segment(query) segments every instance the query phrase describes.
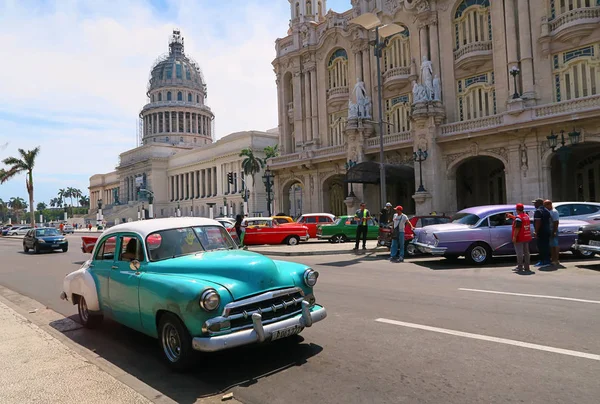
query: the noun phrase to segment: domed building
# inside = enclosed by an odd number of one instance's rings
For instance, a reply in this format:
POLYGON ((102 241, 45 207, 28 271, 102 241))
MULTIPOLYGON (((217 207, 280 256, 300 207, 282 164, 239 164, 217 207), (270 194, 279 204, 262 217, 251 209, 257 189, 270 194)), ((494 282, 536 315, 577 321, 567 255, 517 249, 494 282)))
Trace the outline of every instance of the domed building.
POLYGON ((90 214, 87 218, 92 221, 101 220, 109 225, 141 218, 180 216, 208 216, 233 215, 246 212, 252 215, 262 215, 267 213, 265 185, 260 181, 248 181, 242 170, 242 160, 239 156, 242 149, 250 148, 256 157, 265 158, 264 148, 277 144, 278 134, 277 128, 266 132, 252 131, 234 133, 215 141, 214 124, 215 117, 207 103, 207 85, 198 63, 184 52, 184 40, 179 30, 174 30, 170 39, 168 53, 158 58, 151 69, 147 90, 148 103, 140 110, 139 146, 121 154, 115 171, 105 174, 96 174, 90 178, 90 214))

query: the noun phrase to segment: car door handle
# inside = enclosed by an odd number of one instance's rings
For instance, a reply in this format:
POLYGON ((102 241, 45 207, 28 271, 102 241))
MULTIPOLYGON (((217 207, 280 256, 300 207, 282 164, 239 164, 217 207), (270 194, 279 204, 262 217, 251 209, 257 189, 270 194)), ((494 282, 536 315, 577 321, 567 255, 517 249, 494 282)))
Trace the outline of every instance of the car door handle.
POLYGON ((119 266, 114 265, 110 267, 112 268, 111 269, 115 270, 120 268, 119 267, 119 266))

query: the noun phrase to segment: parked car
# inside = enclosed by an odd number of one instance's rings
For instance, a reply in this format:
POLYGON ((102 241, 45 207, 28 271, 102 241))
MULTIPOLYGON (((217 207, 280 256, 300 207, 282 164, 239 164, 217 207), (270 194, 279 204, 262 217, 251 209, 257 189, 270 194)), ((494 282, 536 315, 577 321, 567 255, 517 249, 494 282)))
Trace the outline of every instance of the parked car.
POLYGON ((296 223, 292 223, 281 225, 271 217, 253 217, 249 218, 245 218, 243 222, 246 227, 244 239, 244 245, 275 244, 281 244, 296 245, 301 241, 307 241, 309 238, 309 232, 306 226, 296 223))
POLYGON ((272 218, 280 224, 293 223, 295 223, 293 219, 294 218, 288 217, 290 216, 277 215, 272 217, 272 218))
MULTIPOLYGON (((415 228, 420 228, 431 225, 448 223, 452 220, 449 216, 441 215, 428 215, 424 216, 415 216, 409 219, 415 228)), ((404 230, 405 248, 406 255, 413 256, 420 254, 420 252, 416 246, 411 242, 414 238, 414 233, 411 227, 407 223, 404 230)), ((384 226, 380 226, 378 237, 378 245, 388 247, 386 248, 391 248, 392 233, 393 229, 392 224, 384 226)))
POLYGON ((583 226, 578 230, 578 234, 576 242, 572 247, 584 254, 595 254, 600 253, 600 223, 596 223, 583 226))
POLYGON ((296 222, 300 224, 304 225, 309 229, 309 233, 310 237, 315 238, 317 237, 317 229, 319 225, 332 224, 336 219, 335 215, 326 213, 312 213, 310 214, 304 214, 299 217, 296 222))
POLYGON ((14 227, 9 230, 8 235, 16 236, 19 235, 24 235, 33 227, 29 226, 17 226, 19 227, 14 227))
POLYGON ((64 225, 63 230, 63 234, 74 234, 74 227, 71 225, 70 225, 66 224, 68 225, 64 225))
MULTIPOLYGON (((512 220, 506 217, 507 213, 516 214, 515 205, 492 205, 464 209, 453 216, 451 223, 429 226, 416 230, 415 235, 416 239, 415 244, 421 252, 454 259, 464 255, 471 264, 482 265, 488 263, 493 255, 514 255, 514 247, 511 239, 512 229, 512 220)), ((582 221, 566 219, 559 222, 559 244, 561 251, 580 252, 571 248, 576 240, 578 228, 588 223, 582 221)), ((530 250, 533 254, 538 252, 535 238, 530 244, 530 250)), ((532 218, 535 210, 533 206, 526 205, 525 210, 532 218)))
POLYGON ((68 241, 59 231, 54 228, 46 227, 41 228, 30 229, 26 234, 23 240, 23 250, 26 254, 31 249, 37 254, 43 251, 51 251, 60 249, 64 252, 68 252, 68 241))
POLYGON ((222 218, 217 220, 221 225, 223 225, 230 235, 239 246, 240 242, 239 238, 235 229, 235 221, 227 220, 222 218))
MULTIPOLYGON (((351 216, 340 216, 331 224, 319 225, 317 229, 317 238, 321 240, 328 240, 332 243, 343 243, 351 240, 355 240, 357 227, 360 220, 351 216)), ((376 240, 378 237, 379 227, 376 219, 373 218, 368 220, 367 240, 376 240)))
POLYGON ((1 235, 4 236, 8 235, 8 233, 12 228, 14 226, 10 225, 5 225, 7 226, 3 226, 1 230, 1 235))
POLYGON ((600 218, 600 203, 588 202, 554 202, 553 206, 559 213, 560 219, 569 219, 582 220, 591 223, 597 222, 600 218))
POLYGON ((326 308, 317 304, 313 290, 319 273, 302 264, 274 260, 259 254, 239 249, 222 226, 217 221, 201 218, 171 218, 125 223, 112 227, 103 233, 93 252, 93 257, 64 279, 61 298, 77 305, 80 322, 87 328, 95 328, 106 317, 159 340, 163 356, 167 364, 174 369, 182 371, 193 364, 193 351, 212 352, 265 341, 271 341, 296 335, 326 317, 326 308))

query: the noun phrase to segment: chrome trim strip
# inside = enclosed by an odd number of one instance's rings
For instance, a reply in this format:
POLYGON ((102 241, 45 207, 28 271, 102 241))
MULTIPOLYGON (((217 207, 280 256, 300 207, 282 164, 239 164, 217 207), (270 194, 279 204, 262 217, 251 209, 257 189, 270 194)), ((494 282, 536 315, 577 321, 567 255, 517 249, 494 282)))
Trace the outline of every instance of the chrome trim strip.
POLYGON ((596 246, 585 245, 583 244, 579 244, 575 243, 577 244, 573 244, 571 248, 582 251, 588 251, 600 253, 600 247, 596 246))
POLYGON ((431 245, 418 242, 413 243, 420 251, 434 255, 444 255, 447 249, 447 247, 441 247, 433 246, 431 245))
POLYGON ((224 317, 228 317, 231 309, 237 308, 252 304, 259 303, 262 301, 273 299, 281 296, 288 295, 300 292, 303 297, 304 293, 302 289, 298 287, 293 287, 295 288, 290 288, 277 290, 268 292, 249 298, 237 301, 231 302, 225 306, 222 315, 224 317))

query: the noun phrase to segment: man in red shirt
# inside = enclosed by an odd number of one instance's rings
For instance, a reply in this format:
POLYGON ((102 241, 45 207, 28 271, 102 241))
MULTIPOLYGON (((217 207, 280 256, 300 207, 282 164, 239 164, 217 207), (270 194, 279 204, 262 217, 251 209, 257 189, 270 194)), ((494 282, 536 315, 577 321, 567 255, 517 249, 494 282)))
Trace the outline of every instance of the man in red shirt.
POLYGON ((516 205, 516 215, 513 221, 512 230, 512 241, 515 247, 517 258, 517 265, 516 272, 530 272, 530 257, 529 244, 532 239, 531 230, 531 221, 529 216, 524 211, 524 205, 520 203, 516 205))

